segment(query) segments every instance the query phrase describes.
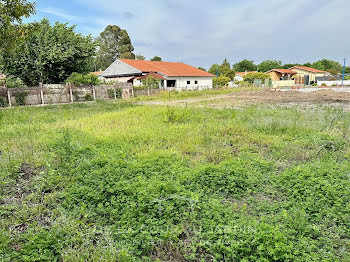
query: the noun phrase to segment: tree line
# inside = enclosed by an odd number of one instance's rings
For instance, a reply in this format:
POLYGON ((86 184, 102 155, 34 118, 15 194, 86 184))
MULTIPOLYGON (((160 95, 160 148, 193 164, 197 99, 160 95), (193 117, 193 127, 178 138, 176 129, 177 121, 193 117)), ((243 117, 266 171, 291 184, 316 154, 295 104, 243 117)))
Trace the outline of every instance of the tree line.
MULTIPOLYGON (((70 26, 66 23, 57 22, 53 24, 47 19, 27 24, 22 24, 22 19, 35 13, 35 4, 24 0, 8 0, 0 2, 0 73, 4 73, 9 76, 19 77, 27 85, 36 85, 40 82, 45 83, 63 83, 73 72, 84 74, 94 71, 104 70, 118 58, 142 60, 146 59, 142 54, 136 54, 130 38, 128 32, 116 25, 109 25, 95 39, 91 35, 85 36, 76 32, 74 26, 70 26)), ((245 59, 235 64, 231 65, 227 58, 221 63, 212 65, 207 71, 215 75, 223 76, 233 79, 236 72, 253 71, 265 72, 275 68, 289 68, 298 64, 284 64, 280 61, 267 60, 255 65, 254 61, 245 59)), ((314 63, 307 63, 303 65, 330 72, 336 74, 342 71, 341 63, 331 60, 323 59, 314 63)), ((149 60, 156 61, 162 61, 161 57, 156 56, 149 60)), ((346 67, 346 72, 350 74, 350 67, 346 67)))
MULTIPOLYGON (((288 69, 295 66, 305 66, 310 67, 321 70, 330 72, 332 74, 338 74, 343 72, 343 66, 339 62, 327 59, 323 59, 313 63, 308 62, 303 64, 296 63, 294 64, 283 64, 282 61, 270 60, 265 60, 258 64, 255 64, 254 61, 245 59, 236 63, 231 65, 226 58, 221 64, 214 64, 209 68, 208 72, 215 75, 229 77, 230 79, 234 79, 235 73, 238 72, 252 72, 250 71, 266 72, 272 69, 288 69)), ((346 67, 346 73, 350 73, 350 67, 346 67)), ((203 67, 199 67, 199 69, 206 71, 203 67)))
MULTIPOLYGON (((73 73, 85 74, 94 71, 104 70, 118 58, 146 60, 146 58, 140 54, 135 54, 133 45, 127 31, 116 25, 108 25, 105 29, 98 37, 94 38, 90 35, 86 36, 80 34, 75 31, 75 26, 70 26, 66 23, 61 23, 57 22, 53 24, 47 19, 44 19, 39 22, 30 23, 26 24, 22 23, 22 19, 35 13, 36 7, 34 3, 24 0, 9 0, 5 1, 0 1, 0 73, 4 73, 9 76, 14 76, 19 78, 27 85, 36 85, 40 82, 45 83, 62 83, 73 73)), ((157 61, 162 61, 161 57, 155 56, 150 60, 157 61)))

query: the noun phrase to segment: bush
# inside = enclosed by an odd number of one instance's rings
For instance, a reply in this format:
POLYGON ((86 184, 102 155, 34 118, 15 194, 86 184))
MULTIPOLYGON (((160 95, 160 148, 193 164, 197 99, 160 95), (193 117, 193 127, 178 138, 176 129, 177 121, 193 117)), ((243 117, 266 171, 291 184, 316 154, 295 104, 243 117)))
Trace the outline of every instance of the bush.
POLYGON ((15 95, 15 100, 17 105, 25 105, 26 103, 26 98, 28 94, 25 92, 20 92, 15 95))
POLYGON ((122 88, 117 88, 113 89, 108 89, 107 92, 109 98, 111 99, 115 99, 115 98, 119 99, 122 98, 122 88))
POLYGON ((322 83, 321 86, 325 86, 326 88, 327 84, 326 83, 322 83))
POLYGON ((92 74, 85 74, 73 73, 67 78, 66 82, 74 85, 77 86, 87 85, 94 86, 98 85, 101 81, 98 78, 98 77, 92 74))
POLYGON ((84 101, 93 101, 94 100, 91 94, 86 94, 84 97, 84 101))
POLYGON ((7 102, 5 98, 4 97, 0 97, 0 107, 6 107, 7 106, 7 102))
POLYGON ((317 86, 317 83, 313 83, 312 86, 317 86))
POLYGON ((6 84, 7 88, 12 88, 25 87, 25 86, 23 82, 20 78, 13 77, 9 77, 4 80, 2 80, 1 84, 6 84))
POLYGON ((213 81, 214 88, 218 88, 227 86, 228 84, 231 80, 229 77, 223 76, 219 76, 218 78, 214 78, 213 81))
POLYGON ((265 80, 263 79, 268 79, 271 77, 268 74, 259 72, 257 73, 251 73, 244 76, 244 81, 248 81, 250 83, 254 83, 255 78, 256 79, 258 79, 265 80))
POLYGON ((74 96, 74 101, 79 101, 79 92, 77 90, 73 90, 72 92, 73 98, 74 96))

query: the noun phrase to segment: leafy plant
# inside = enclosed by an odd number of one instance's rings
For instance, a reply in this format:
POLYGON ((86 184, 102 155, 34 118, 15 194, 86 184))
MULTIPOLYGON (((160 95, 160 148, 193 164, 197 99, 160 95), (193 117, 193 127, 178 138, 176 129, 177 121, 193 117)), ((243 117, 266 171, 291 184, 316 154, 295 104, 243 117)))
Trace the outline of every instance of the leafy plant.
POLYGON ((90 74, 86 74, 72 73, 66 80, 65 82, 68 83, 72 84, 76 86, 80 86, 84 85, 95 86, 101 83, 100 82, 100 81, 96 75, 90 74))
POLYGON ((79 101, 80 95, 79 96, 79 91, 75 90, 74 91, 73 89, 72 94, 74 98, 74 101, 79 101))
POLYGON ((92 95, 90 94, 86 94, 84 97, 84 101, 93 101, 94 100, 92 95))
POLYGON ((1 80, 6 84, 7 88, 18 88, 25 87, 24 83, 23 82, 20 78, 14 77, 8 77, 4 80, 1 80))
POLYGON ((213 78, 213 85, 215 88, 219 88, 227 86, 228 84, 231 80, 229 77, 224 76, 220 76, 217 78, 213 78))
POLYGON ((159 88, 159 79, 154 78, 152 75, 149 75, 147 78, 142 81, 143 87, 148 88, 153 88, 151 89, 158 88, 159 88))
POLYGON ((26 103, 26 99, 28 95, 28 93, 26 92, 18 92, 20 93, 16 93, 15 98, 16 104, 19 105, 25 105, 26 103))
POLYGON ((257 73, 250 73, 246 75, 243 77, 244 81, 248 81, 250 83, 254 83, 255 78, 256 79, 258 79, 265 80, 263 79, 268 79, 271 77, 268 74, 259 72, 257 73))
POLYGON ((4 97, 0 97, 0 107, 6 107, 7 106, 7 102, 5 98, 4 97))

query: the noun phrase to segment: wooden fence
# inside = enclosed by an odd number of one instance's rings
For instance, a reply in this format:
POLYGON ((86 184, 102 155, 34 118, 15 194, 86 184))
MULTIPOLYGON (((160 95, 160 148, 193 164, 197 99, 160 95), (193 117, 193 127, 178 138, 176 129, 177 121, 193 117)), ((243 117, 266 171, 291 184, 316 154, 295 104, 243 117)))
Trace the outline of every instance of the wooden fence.
POLYGON ((20 105, 38 105, 68 103, 79 102, 93 100, 103 100, 118 99, 118 89, 121 89, 122 98, 127 98, 132 96, 132 85, 119 83, 115 85, 84 86, 77 87, 70 85, 41 85, 37 87, 6 88, 5 86, 0 86, 0 108, 5 100, 7 106, 20 105))
MULTIPOLYGON (((131 84, 125 83, 117 83, 114 85, 84 86, 77 87, 68 84, 66 85, 54 84, 40 85, 37 87, 6 88, 5 86, 0 86, 0 107, 6 106, 23 105, 37 105, 54 104, 67 103, 80 102, 94 100, 109 100, 118 98, 118 89, 121 90, 121 98, 129 98, 147 95, 153 95, 165 90, 156 88, 155 89, 149 88, 142 89, 140 88, 134 88, 131 84)), ((167 88, 167 90, 176 91, 186 91, 212 89, 212 86, 198 86, 194 87, 173 87, 167 88)))

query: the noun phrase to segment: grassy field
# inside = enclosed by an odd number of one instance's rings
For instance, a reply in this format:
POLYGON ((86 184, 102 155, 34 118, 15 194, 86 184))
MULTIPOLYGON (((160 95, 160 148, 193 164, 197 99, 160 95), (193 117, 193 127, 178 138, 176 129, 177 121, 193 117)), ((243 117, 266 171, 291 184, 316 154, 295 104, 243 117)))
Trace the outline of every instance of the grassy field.
POLYGON ((0 261, 350 261, 350 158, 349 135, 350 115, 338 108, 322 107, 311 111, 260 105, 250 106, 241 110, 137 105, 126 102, 98 102, 94 103, 0 110, 0 261))

